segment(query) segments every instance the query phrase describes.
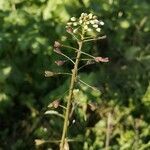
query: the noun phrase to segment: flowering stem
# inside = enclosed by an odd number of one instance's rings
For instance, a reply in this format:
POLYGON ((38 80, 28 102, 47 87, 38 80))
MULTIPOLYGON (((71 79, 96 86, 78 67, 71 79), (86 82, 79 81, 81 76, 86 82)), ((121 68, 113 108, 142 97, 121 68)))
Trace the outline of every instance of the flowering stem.
POLYGON ((69 95, 68 99, 67 104, 65 115, 63 130, 62 135, 60 146, 60 150, 64 150, 65 138, 67 133, 68 123, 70 110, 72 98, 73 96, 73 91, 75 84, 77 76, 78 68, 79 60, 81 55, 81 51, 83 43, 83 41, 78 41, 79 48, 78 49, 76 59, 72 73, 71 82, 70 84, 69 95))

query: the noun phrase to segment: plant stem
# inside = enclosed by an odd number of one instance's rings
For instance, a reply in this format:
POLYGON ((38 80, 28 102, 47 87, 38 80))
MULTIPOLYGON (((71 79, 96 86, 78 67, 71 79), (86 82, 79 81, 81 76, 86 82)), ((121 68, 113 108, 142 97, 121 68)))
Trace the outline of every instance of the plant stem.
POLYGON ((89 39, 83 41, 85 42, 94 41, 102 39, 105 39, 106 37, 106 35, 104 35, 104 36, 96 38, 93 38, 89 39))
POLYGON ((73 91, 75 84, 77 76, 78 68, 79 60, 81 55, 81 51, 83 43, 83 41, 78 41, 79 48, 78 49, 76 59, 73 70, 72 69, 72 74, 70 86, 69 91, 69 95, 67 103, 66 111, 65 116, 63 129, 61 141, 60 146, 60 150, 64 150, 65 137, 66 137, 68 125, 69 117, 70 110, 72 98, 73 96, 73 91))
POLYGON ((112 117, 110 111, 108 114, 107 124, 106 137, 105 146, 105 150, 108 150, 109 149, 110 137, 111 130, 110 127, 111 129, 111 124, 112 122, 111 121, 112 117))

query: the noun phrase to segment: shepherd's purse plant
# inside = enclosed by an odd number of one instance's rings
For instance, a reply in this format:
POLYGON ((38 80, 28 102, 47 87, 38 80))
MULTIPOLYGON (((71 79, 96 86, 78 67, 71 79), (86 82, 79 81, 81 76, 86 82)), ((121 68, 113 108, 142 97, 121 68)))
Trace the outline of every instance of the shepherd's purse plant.
MULTIPOLYGON (((49 105, 49 107, 55 107, 53 108, 62 107, 64 114, 60 114, 60 117, 64 118, 64 121, 60 143, 60 150, 68 150, 69 148, 68 139, 67 137, 68 127, 70 123, 69 120, 71 112, 72 114, 71 106, 73 105, 74 101, 74 97, 73 92, 75 89, 76 84, 79 82, 95 90, 98 90, 94 87, 93 87, 82 80, 79 76, 79 69, 83 67, 90 64, 104 62, 104 63, 109 61, 108 57, 104 58, 99 56, 96 57, 90 54, 86 53, 87 52, 83 50, 83 45, 87 42, 98 40, 106 38, 106 36, 104 35, 99 36, 101 33, 101 29, 104 24, 103 20, 98 20, 98 17, 92 14, 82 13, 80 17, 79 18, 73 17, 68 21, 66 27, 66 31, 72 36, 73 42, 77 43, 78 47, 73 47, 69 45, 65 45, 61 42, 57 41, 54 42, 54 52, 62 56, 73 64, 73 68, 71 69, 70 73, 63 73, 51 71, 45 71, 45 76, 47 77, 51 77, 56 75, 65 74, 70 76, 71 77, 70 82, 67 100, 67 105, 65 106, 60 105, 59 101, 57 100, 56 100, 49 105), (71 58, 64 53, 64 50, 62 53, 62 48, 64 49, 68 49, 72 50, 75 54, 76 56, 75 58, 71 58), (86 61, 84 65, 80 67, 80 62, 84 60, 85 61, 86 61), (82 55, 86 56, 87 58, 82 59, 82 55)), ((58 60, 60 61, 55 61, 55 62, 58 66, 62 66, 65 62, 64 60, 58 60)))

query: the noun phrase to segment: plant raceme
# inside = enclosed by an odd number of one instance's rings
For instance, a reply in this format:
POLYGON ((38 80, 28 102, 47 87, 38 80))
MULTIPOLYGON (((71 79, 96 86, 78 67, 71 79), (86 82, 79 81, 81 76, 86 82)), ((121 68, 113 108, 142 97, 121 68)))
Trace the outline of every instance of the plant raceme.
POLYGON ((69 60, 74 65, 70 72, 71 73, 65 73, 49 71, 45 71, 45 77, 50 77, 58 75, 70 75, 71 77, 69 88, 69 91, 67 101, 67 106, 60 105, 60 101, 59 99, 54 101, 50 104, 49 104, 48 108, 52 108, 56 109, 59 107, 63 108, 64 112, 63 119, 64 117, 64 122, 62 134, 60 142, 60 150, 68 150, 69 146, 68 142, 70 141, 67 137, 67 131, 69 123, 69 117, 72 110, 71 109, 72 104, 73 106, 74 101, 74 97, 73 92, 75 89, 75 85, 76 85, 78 81, 93 89, 97 90, 96 88, 92 86, 81 80, 78 76, 78 71, 85 66, 90 64, 102 62, 102 63, 109 62, 109 60, 106 56, 106 58, 100 57, 101 56, 96 57, 83 51, 83 45, 87 43, 86 42, 98 40, 106 38, 106 36, 95 36, 95 34, 100 33, 101 33, 101 28, 104 24, 103 20, 98 20, 98 17, 92 14, 82 13, 80 17, 79 18, 73 17, 68 21, 66 26, 66 30, 73 38, 76 43, 77 43, 78 47, 72 47, 68 45, 64 45, 63 43, 56 41, 54 43, 54 52, 58 54, 63 56, 66 60, 58 60, 54 62, 59 66, 62 66, 65 62, 69 60), (68 56, 62 52, 62 48, 66 48, 73 50, 76 55, 77 56, 73 59, 68 56), (79 67, 80 63, 83 59, 82 60, 82 55, 86 56, 88 58, 83 60, 87 61, 86 62, 84 66, 79 67))

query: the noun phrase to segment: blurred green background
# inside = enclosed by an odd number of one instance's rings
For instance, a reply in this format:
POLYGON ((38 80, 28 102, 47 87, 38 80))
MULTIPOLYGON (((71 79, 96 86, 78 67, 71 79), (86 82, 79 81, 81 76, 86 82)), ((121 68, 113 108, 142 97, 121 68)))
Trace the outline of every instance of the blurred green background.
MULTIPOLYGON (((68 136, 71 139, 79 139, 69 143, 71 150, 99 150, 104 149, 105 145, 108 113, 111 113, 111 117, 110 150, 146 150, 150 149, 150 57, 150 18, 149 14, 150 10, 150 4, 149 0, 0 0, 0 150, 32 150, 36 149, 47 150, 58 150, 58 144, 52 143, 47 143, 37 147, 34 141, 35 139, 48 140, 59 140, 61 136, 63 122, 61 118, 53 115, 41 115, 43 109, 51 102, 59 97, 64 97, 63 103, 67 94, 63 94, 68 90, 69 81, 68 77, 62 76, 51 78, 44 78, 44 71, 48 70, 68 72, 73 66, 67 62, 63 67, 59 67, 53 62, 61 57, 53 53, 53 44, 55 40, 60 40, 67 44, 74 45, 65 30, 65 24, 71 16, 79 17, 82 12, 92 13, 96 15, 105 22, 102 33, 107 35, 106 39, 91 43, 86 45, 84 49, 91 54, 96 56, 109 57, 111 62, 103 64, 95 64, 88 66, 81 70, 80 77, 89 84, 98 87, 101 92, 96 92, 82 85, 80 87, 81 91, 75 90, 75 97, 80 104, 76 109, 74 115, 75 123, 70 125, 68 136), (93 111, 88 108, 88 103, 95 103, 97 108, 93 111)), ((71 51, 63 50, 66 54, 71 55, 71 51)), ((61 114, 61 109, 57 109, 61 114)))

